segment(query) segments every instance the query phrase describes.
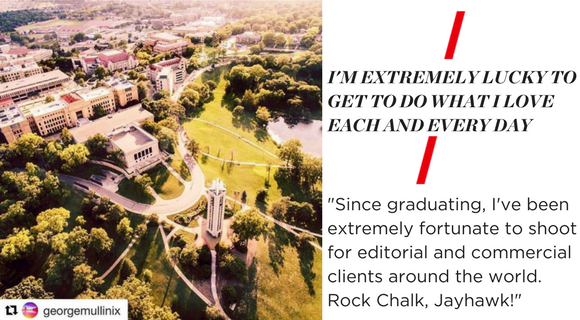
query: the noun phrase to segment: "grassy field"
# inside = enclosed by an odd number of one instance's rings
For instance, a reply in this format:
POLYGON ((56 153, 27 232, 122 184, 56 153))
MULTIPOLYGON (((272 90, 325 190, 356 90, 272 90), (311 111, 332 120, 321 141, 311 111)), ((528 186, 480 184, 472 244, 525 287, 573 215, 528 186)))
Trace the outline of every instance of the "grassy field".
MULTIPOLYGON (((196 236, 196 234, 191 233, 183 231, 184 230, 178 230, 175 235, 181 235, 185 236, 186 239, 188 239, 189 243, 194 244, 195 244, 196 236)), ((171 238, 171 243, 175 238, 175 236, 171 238)))
POLYGON ((76 225, 75 219, 80 215, 82 215, 81 207, 84 196, 80 191, 67 187, 71 191, 70 195, 62 205, 62 207, 70 211, 70 217, 68 220, 68 224, 67 228, 65 228, 64 232, 70 232, 76 225))
MULTIPOLYGON (((153 188, 158 195, 163 199, 168 200, 176 198, 182 194, 185 187, 177 178, 173 176, 163 164, 160 164, 146 172, 153 182, 153 188)), ((132 179, 123 179, 119 185, 117 193, 127 198, 141 203, 154 204, 156 199, 153 196, 143 193, 140 186, 134 182, 134 178, 132 179)))
POLYGON ((255 281, 257 288, 256 314, 258 319, 278 319, 282 320, 289 319, 322 319, 322 252, 317 250, 310 252, 299 254, 293 243, 293 235, 276 226, 273 235, 259 241, 257 254, 255 258, 257 262, 257 273, 255 277, 255 281))
POLYGON ((16 28, 16 31, 20 32, 24 31, 28 31, 39 27, 60 26, 77 27, 83 26, 87 21, 78 21, 64 20, 57 19, 53 20, 50 20, 19 27, 20 28, 16 28))
MULTIPOLYGON (((234 192, 237 191, 241 192, 246 191, 247 195, 247 204, 252 206, 256 205, 255 198, 259 189, 265 188, 268 177, 268 171, 267 167, 229 165, 217 160, 208 159, 205 161, 200 161, 200 165, 206 179, 206 184, 210 183, 213 179, 219 178, 225 182, 228 196, 234 197, 234 192)), ((270 203, 279 200, 282 196, 281 190, 279 189, 274 176, 276 169, 272 168, 270 174, 270 185, 267 202, 270 203)))
POLYGON ((146 172, 150 177, 153 182, 153 188, 158 195, 163 199, 167 200, 174 199, 180 196, 183 192, 185 187, 176 177, 172 175, 169 171, 163 164, 160 164, 155 167, 151 169, 146 172))
MULTIPOLYGON (((249 144, 243 140, 232 134, 206 123, 200 122, 192 121, 185 124, 184 126, 188 135, 200 143, 201 150, 211 155, 216 157, 234 161, 260 163, 265 164, 269 163, 274 164, 284 164, 279 159, 249 144)), ((267 148, 271 152, 275 152, 271 148, 267 148)), ((268 143, 262 143, 258 145, 265 145, 268 143)))
MULTIPOLYGON (((200 83, 204 81, 212 80, 219 84, 214 91, 214 100, 208 103, 204 107, 204 111, 200 114, 199 119, 212 122, 237 133, 237 134, 271 152, 276 154, 277 146, 263 129, 257 131, 257 126, 251 114, 245 114, 239 119, 234 117, 228 107, 228 100, 225 94, 225 82, 223 79, 223 74, 230 71, 227 66, 217 68, 212 72, 206 72, 194 81, 200 83)), ((205 151, 205 146, 209 144, 211 148, 210 152, 213 156, 217 151, 219 147, 219 143, 225 139, 232 140, 237 139, 237 137, 223 130, 216 128, 210 131, 198 129, 200 123, 192 121, 185 121, 184 126, 188 135, 200 143, 200 147, 205 151), (211 131, 211 136, 206 134, 211 131)), ((222 148, 222 155, 225 151, 229 155, 229 148, 222 148)), ((258 161, 250 159, 246 161, 258 161)), ((236 158, 243 160, 240 156, 236 158)), ((241 156, 241 152, 237 152, 241 156)))
MULTIPOLYGON (((158 227, 150 227, 145 235, 140 239, 139 243, 135 244, 127 254, 126 259, 132 260, 138 270, 137 277, 142 278, 142 274, 145 269, 151 270, 153 275, 151 283, 151 292, 155 304, 161 306, 167 306, 171 307, 173 311, 178 312, 183 320, 195 320, 202 319, 205 308, 204 302, 196 296, 177 275, 165 257, 165 253, 162 238, 158 227)), ((106 279, 105 288, 115 285, 119 282, 120 264, 106 279)))
POLYGON ((134 182, 134 179, 124 179, 118 184, 119 189, 116 193, 134 201, 142 203, 150 204, 154 204, 156 201, 154 197, 150 195, 143 193, 140 186, 134 182))
MULTIPOLYGON (((245 142, 234 134, 208 124, 188 119, 183 125, 189 137, 198 141, 203 152, 207 152, 209 147, 209 154, 230 160, 232 159, 232 151, 234 161, 281 164, 280 160, 257 148, 245 142)), ((271 152, 276 154, 277 146, 268 135, 264 135, 263 130, 256 130, 256 126, 250 115, 245 115, 239 120, 234 118, 224 101, 225 89, 225 81, 223 81, 223 73, 229 71, 229 67, 220 67, 210 73, 206 72, 195 80, 199 82, 212 80, 219 84, 214 93, 214 100, 205 105, 203 112, 199 115, 198 119, 212 122, 230 130, 250 141, 271 152)), ((206 184, 219 177, 226 183, 228 195, 233 196, 234 191, 246 191, 248 204, 255 205, 255 197, 259 189, 265 188, 268 177, 268 167, 258 167, 243 165, 231 165, 225 164, 221 161, 205 157, 200 157, 199 162, 206 178, 206 184)), ((273 177, 276 169, 270 169, 270 185, 268 202, 276 201, 281 197, 281 193, 273 177)))

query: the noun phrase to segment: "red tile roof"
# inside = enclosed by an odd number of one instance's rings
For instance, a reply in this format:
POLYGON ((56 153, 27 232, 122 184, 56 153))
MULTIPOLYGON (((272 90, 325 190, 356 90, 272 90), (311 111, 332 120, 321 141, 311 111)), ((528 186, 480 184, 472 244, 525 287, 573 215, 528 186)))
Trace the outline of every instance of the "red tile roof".
POLYGON ((87 63, 91 64, 95 63, 96 59, 95 57, 86 57, 82 59, 86 62, 84 63, 87 63))
POLYGON ((108 56, 102 53, 101 52, 98 56, 99 60, 103 61, 105 64, 109 62, 117 63, 118 62, 122 61, 129 60, 130 55, 124 51, 117 54, 108 56))
POLYGON ((150 65, 150 69, 157 70, 159 70, 163 68, 164 67, 172 66, 180 63, 181 62, 181 58, 177 57, 179 58, 176 58, 159 62, 160 63, 152 64, 150 65))
POLYGON ((33 51, 32 50, 25 48, 18 48, 14 49, 9 49, 11 50, 7 53, 10 54, 17 55, 21 54, 25 54, 31 51, 33 51))
POLYGON ((72 94, 68 94, 61 96, 61 99, 64 101, 68 104, 69 104, 73 103, 82 99, 78 94, 70 93, 72 94))
POLYGON ((0 105, 12 104, 13 102, 12 98, 3 98, 5 99, 0 99, 0 105))

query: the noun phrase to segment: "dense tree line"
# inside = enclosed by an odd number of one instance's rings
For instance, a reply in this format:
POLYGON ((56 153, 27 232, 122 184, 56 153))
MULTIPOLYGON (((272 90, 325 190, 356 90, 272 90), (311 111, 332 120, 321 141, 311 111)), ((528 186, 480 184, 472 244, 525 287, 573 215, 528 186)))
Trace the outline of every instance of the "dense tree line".
POLYGON ((0 21, 3 21, 0 25, 0 32, 13 32, 18 27, 26 25, 30 23, 40 22, 53 19, 57 16, 53 13, 36 9, 26 9, 24 10, 20 10, 0 12, 0 21))
POLYGON ((233 35, 240 34, 246 31, 250 31, 263 32, 271 30, 277 32, 294 34, 312 28, 322 29, 322 9, 319 2, 310 2, 283 2, 275 2, 267 3, 261 2, 259 3, 248 3, 243 6, 236 6, 228 10, 229 15, 234 18, 239 19, 231 27, 231 31, 233 35))
POLYGON ((322 180, 322 159, 313 156, 303 152, 301 142, 296 139, 290 139, 280 146, 278 153, 279 158, 286 162, 289 168, 281 168, 276 172, 275 177, 279 185, 288 185, 293 187, 287 190, 288 197, 284 198, 280 201, 271 205, 269 211, 270 215, 292 224, 315 229, 322 226, 322 200, 320 187, 322 180))
POLYGON ((185 117, 185 108, 181 105, 171 100, 171 94, 166 90, 160 90, 153 95, 153 99, 146 99, 142 100, 142 104, 143 108, 147 110, 153 114, 156 122, 163 120, 167 118, 174 117, 179 119, 185 117))
POLYGON ((293 58, 287 55, 268 55, 264 57, 257 56, 243 57, 240 64, 234 65, 227 76, 228 83, 227 92, 235 96, 233 107, 241 106, 247 111, 256 112, 260 106, 289 115, 297 117, 307 117, 311 114, 321 112, 321 102, 322 56, 311 52, 307 52, 293 58))
MULTIPOLYGON (((94 262, 98 257, 111 251, 113 242, 103 228, 83 229, 83 219, 77 219, 77 226, 69 232, 65 232, 69 224, 70 213, 67 209, 60 207, 60 202, 69 197, 69 191, 62 186, 58 178, 49 171, 45 172, 32 163, 28 163, 23 171, 6 171, 2 174, 0 188, 1 213, 0 218, 0 278, 5 280, 2 284, 6 286, 15 285, 35 262, 37 259, 46 257, 45 252, 51 252, 53 257, 49 260, 45 285, 62 297, 89 289, 96 289, 101 282, 96 278, 95 273, 87 264, 90 258, 94 262), (76 289, 70 290, 71 284, 76 289)), ((23 279, 30 286, 38 286, 36 279, 23 279)), ((17 295, 8 290, 7 295, 17 295)), ((21 291, 16 287, 15 291, 21 291)), ((33 294, 37 297, 42 295, 33 294)))
POLYGON ((28 133, 23 135, 17 140, 7 145, 0 146, 0 167, 9 168, 15 166, 23 167, 26 163, 31 162, 41 163, 46 169, 53 170, 59 170, 67 172, 71 172, 88 161, 90 153, 86 146, 81 144, 72 144, 72 137, 66 128, 61 140, 56 140, 46 141, 41 137, 33 133, 28 133))
POLYGON ((67 191, 63 189, 57 176, 50 171, 43 171, 36 165, 32 163, 28 163, 23 170, 17 172, 11 171, 4 171, 0 177, 0 211, 4 214, 0 215, 1 229, 5 231, 9 231, 16 227, 25 226, 30 226, 31 220, 27 212, 37 212, 59 204, 61 200, 69 195, 67 191))

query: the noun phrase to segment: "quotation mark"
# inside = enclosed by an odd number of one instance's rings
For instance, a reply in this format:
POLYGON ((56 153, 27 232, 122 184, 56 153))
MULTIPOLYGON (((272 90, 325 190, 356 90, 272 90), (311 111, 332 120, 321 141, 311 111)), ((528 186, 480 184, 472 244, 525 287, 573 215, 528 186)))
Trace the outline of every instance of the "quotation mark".
POLYGON ((328 198, 328 203, 330 204, 334 204, 335 202, 335 198, 328 198))

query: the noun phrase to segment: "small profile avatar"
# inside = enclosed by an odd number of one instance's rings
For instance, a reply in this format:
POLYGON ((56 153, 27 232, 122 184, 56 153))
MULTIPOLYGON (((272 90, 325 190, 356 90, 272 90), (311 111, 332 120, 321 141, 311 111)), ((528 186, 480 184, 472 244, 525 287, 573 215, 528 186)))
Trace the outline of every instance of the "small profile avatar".
POLYGON ((30 319, 35 318, 38 313, 38 309, 37 305, 31 302, 29 302, 25 304, 22 309, 22 313, 25 317, 30 319))

